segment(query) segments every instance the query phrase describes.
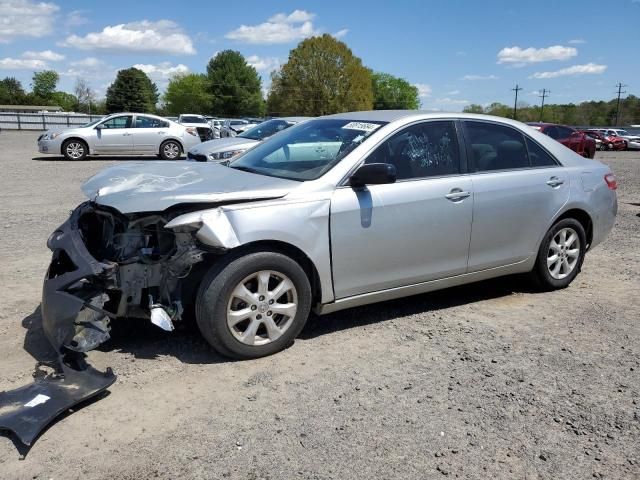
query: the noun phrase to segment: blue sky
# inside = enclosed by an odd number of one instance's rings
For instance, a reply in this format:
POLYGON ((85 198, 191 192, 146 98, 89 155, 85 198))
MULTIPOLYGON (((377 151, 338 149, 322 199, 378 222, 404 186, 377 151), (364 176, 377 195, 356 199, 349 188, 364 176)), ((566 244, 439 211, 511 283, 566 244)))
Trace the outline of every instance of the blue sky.
POLYGON ((0 0, 0 77, 16 76, 28 89, 33 71, 51 67, 61 73, 60 89, 72 91, 77 76, 84 77, 101 96, 119 69, 138 65, 163 89, 171 75, 181 72, 203 72, 209 59, 219 50, 238 49, 258 69, 267 86, 270 72, 286 61, 289 52, 303 37, 328 32, 340 38, 372 69, 400 76, 419 87, 424 108, 457 111, 470 103, 486 104, 496 101, 512 104, 514 84, 524 87, 519 98, 529 103, 539 103, 538 90, 551 89, 550 104, 613 98, 616 82, 624 82, 627 92, 640 96, 640 0, 582 1, 410 1, 378 2, 353 0, 297 1, 276 2, 245 0, 238 2, 196 1, 80 1, 0 0))

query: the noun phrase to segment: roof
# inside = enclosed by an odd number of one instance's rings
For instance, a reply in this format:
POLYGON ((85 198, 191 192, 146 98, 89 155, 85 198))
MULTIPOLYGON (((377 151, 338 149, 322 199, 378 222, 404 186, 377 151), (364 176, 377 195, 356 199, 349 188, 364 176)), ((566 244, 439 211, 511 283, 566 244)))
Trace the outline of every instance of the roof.
POLYGON ((41 110, 54 111, 60 111, 63 109, 59 106, 54 106, 48 105, 50 106, 18 105, 0 105, 0 109, 6 110, 7 109, 26 110, 43 111, 41 110))

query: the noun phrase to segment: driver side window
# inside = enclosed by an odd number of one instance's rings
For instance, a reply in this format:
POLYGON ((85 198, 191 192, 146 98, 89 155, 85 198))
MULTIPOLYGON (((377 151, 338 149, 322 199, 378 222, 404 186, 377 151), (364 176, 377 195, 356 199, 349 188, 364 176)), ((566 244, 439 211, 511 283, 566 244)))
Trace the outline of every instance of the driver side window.
POLYGON ((408 127, 386 140, 373 151, 366 160, 364 164, 379 163, 388 163, 395 166, 398 180, 413 179, 456 174, 460 173, 460 161, 458 141, 455 126, 452 121, 431 121, 417 124, 408 127))
POLYGON ((101 124, 102 128, 107 129, 120 129, 129 128, 131 125, 132 116, 120 116, 109 119, 101 124))

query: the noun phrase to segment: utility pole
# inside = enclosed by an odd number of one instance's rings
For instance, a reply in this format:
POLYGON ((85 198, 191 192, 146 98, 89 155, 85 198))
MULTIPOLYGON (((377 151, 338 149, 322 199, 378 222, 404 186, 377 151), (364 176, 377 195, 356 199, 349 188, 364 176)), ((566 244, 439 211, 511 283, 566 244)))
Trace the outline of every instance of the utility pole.
POLYGON ((515 88, 514 88, 510 90, 515 91, 514 109, 513 112, 513 119, 516 120, 517 108, 518 93, 521 89, 522 91, 524 89, 517 84, 516 84, 515 88))
POLYGON ((628 85, 624 85, 620 82, 616 85, 617 89, 617 102, 616 106, 615 123, 616 128, 618 125, 620 104, 621 94, 626 93, 626 91, 622 91, 622 88, 626 87, 628 85))
POLYGON ((545 98, 548 97, 551 92, 548 90, 543 88, 542 93, 543 94, 538 96, 542 98, 541 104, 540 119, 540 123, 541 121, 542 123, 545 98))

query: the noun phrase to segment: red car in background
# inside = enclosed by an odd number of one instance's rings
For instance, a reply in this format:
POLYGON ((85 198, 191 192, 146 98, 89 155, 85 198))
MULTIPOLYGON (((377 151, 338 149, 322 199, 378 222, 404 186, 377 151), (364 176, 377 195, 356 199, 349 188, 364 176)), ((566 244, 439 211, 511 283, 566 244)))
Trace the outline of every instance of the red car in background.
POLYGON ((621 137, 613 135, 607 135, 606 133, 599 131, 585 130, 581 130, 581 132, 590 137, 594 139, 599 150, 611 150, 618 151, 627 149, 627 144, 626 140, 621 137))
POLYGON ((556 140, 585 158, 594 158, 596 149, 596 143, 594 139, 587 135, 568 126, 546 123, 529 123, 530 126, 538 130, 548 136, 556 140))

